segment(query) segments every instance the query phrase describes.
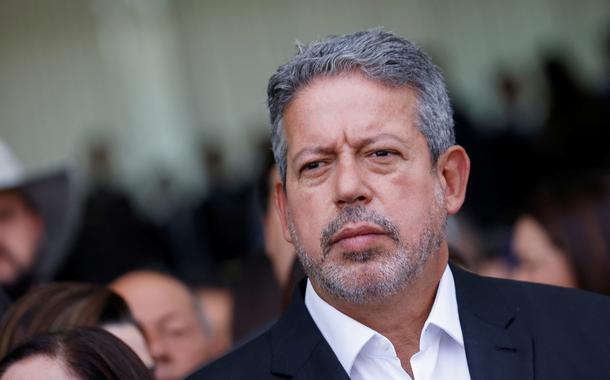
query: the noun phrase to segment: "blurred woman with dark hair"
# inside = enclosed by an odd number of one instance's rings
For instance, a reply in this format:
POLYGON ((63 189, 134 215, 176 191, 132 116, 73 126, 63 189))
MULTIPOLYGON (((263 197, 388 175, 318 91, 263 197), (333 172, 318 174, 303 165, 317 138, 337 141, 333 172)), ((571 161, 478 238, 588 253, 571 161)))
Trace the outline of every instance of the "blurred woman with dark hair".
POLYGON ((145 364, 152 368, 154 364, 147 348, 145 338, 122 297, 106 287, 90 284, 68 283, 53 283, 39 286, 31 290, 19 299, 6 313, 0 322, 0 359, 17 345, 37 334, 67 330, 82 326, 99 327, 103 328, 117 336, 136 352, 145 364))
POLYGON ((152 374, 134 352, 124 343, 113 335, 99 328, 77 328, 69 331, 42 334, 34 337, 18 346, 0 361, 0 380, 21 379, 35 380, 52 379, 88 380, 122 380, 127 379, 152 380, 152 374))
POLYGON ((513 275, 515 279, 577 288, 610 295, 610 180, 604 176, 580 176, 570 181, 564 179, 550 182, 539 189, 529 210, 520 217, 515 224, 512 243, 517 262, 513 275))

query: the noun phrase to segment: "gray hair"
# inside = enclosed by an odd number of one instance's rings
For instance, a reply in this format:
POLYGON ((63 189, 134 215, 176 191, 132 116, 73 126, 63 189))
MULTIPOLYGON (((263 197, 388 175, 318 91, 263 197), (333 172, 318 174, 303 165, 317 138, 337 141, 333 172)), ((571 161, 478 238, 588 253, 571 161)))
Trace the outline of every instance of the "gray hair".
POLYGON ((312 42, 306 45, 297 44, 297 54, 278 69, 270 78, 267 91, 272 133, 272 148, 284 185, 286 180, 288 146, 282 123, 284 111, 298 90, 312 82, 316 78, 322 76, 333 76, 358 69, 367 77, 390 87, 399 87, 408 86, 416 91, 418 116, 417 128, 426 138, 433 164, 446 149, 455 144, 452 112, 447 92, 441 72, 432 62, 428 55, 411 42, 392 33, 378 29, 374 29, 312 42))
POLYGON ((206 311, 207 307, 205 306, 203 301, 199 298, 192 288, 188 288, 190 294, 196 316, 200 326, 206 338, 211 339, 214 337, 214 329, 206 311))

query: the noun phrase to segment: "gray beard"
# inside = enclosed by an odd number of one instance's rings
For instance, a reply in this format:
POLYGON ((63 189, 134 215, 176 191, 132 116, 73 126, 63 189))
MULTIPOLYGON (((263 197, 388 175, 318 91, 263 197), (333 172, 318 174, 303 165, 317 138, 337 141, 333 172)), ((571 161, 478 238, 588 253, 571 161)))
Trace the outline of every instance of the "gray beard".
POLYGON ((435 203, 432 208, 420 234, 413 241, 405 242, 400 236, 398 227, 386 217, 361 205, 349 206, 343 209, 340 214, 323 229, 321 236, 321 254, 319 258, 312 258, 301 244, 290 214, 288 217, 289 231, 298 256, 309 278, 331 297, 355 304, 366 304, 396 294, 416 281, 430 257, 437 252, 445 238, 445 228, 447 216, 442 194, 438 188, 435 195, 435 203), (330 250, 332 236, 346 224, 364 222, 378 225, 397 245, 396 249, 386 250, 376 248, 355 252, 341 252, 342 258, 351 265, 344 265, 327 260, 330 250))

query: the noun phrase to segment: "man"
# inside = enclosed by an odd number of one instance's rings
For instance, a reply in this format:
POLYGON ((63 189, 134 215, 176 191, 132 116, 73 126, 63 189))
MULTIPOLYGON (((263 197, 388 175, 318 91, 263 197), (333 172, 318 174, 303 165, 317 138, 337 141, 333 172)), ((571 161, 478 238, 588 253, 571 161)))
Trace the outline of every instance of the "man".
POLYGON ((276 184, 277 204, 286 238, 292 242, 309 278, 299 289, 284 316, 268 332, 191 377, 195 379, 540 379, 608 378, 610 374, 610 303, 607 298, 570 290, 482 278, 448 264, 448 250, 444 229, 447 216, 458 212, 464 199, 470 162, 464 150, 454 144, 452 113, 442 76, 426 54, 406 40, 378 29, 329 39, 300 47, 298 54, 274 73, 268 87, 274 153, 283 179, 276 184))
POLYGON ((112 288, 126 300, 136 320, 142 325, 149 345, 149 349, 155 363, 155 379, 160 380, 175 380, 182 379, 195 369, 208 361, 214 353, 211 341, 211 331, 202 309, 192 292, 182 283, 172 277, 158 272, 148 271, 133 271, 121 277, 111 284, 112 288))
POLYGON ((18 162, 8 147, 0 139, 0 284, 12 298, 16 298, 26 290, 33 281, 43 281, 50 280, 65 256, 64 246, 69 236, 74 220, 74 211, 70 178, 65 170, 60 170, 41 175, 26 177, 18 162))

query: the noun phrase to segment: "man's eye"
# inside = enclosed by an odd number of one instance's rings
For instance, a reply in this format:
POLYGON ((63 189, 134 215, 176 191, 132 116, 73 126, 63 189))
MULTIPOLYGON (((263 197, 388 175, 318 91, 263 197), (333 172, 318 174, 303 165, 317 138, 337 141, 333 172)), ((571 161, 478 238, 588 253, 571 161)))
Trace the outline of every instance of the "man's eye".
POLYGON ((376 150, 378 151, 374 151, 372 155, 375 157, 386 157, 391 155, 393 153, 387 150, 376 150))
POLYGON ((164 330, 164 335, 168 337, 179 337, 184 335, 188 332, 186 328, 180 327, 172 327, 164 330))
POLYGON ((303 165, 302 171, 313 170, 318 168, 321 166, 321 162, 319 161, 316 161, 305 164, 304 167, 303 165))

